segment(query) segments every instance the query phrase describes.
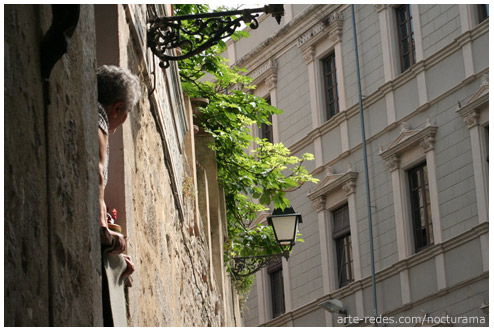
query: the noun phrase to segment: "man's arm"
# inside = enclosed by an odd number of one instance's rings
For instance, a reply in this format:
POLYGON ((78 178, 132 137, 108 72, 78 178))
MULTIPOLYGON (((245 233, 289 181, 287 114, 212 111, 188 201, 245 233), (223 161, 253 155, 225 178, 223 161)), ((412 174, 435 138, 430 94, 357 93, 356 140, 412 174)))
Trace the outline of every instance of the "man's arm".
POLYGON ((108 246, 112 245, 112 241, 111 234, 109 233, 108 226, 106 216, 107 212, 106 205, 104 199, 104 176, 103 174, 105 165, 106 157, 106 152, 108 144, 108 136, 100 129, 98 129, 99 149, 99 204, 100 206, 99 219, 101 230, 101 241, 103 245, 108 246))
POLYGON ((107 223, 106 214, 107 214, 106 205, 104 201, 104 176, 103 174, 105 165, 106 157, 106 152, 108 144, 108 136, 100 129, 98 130, 99 146, 99 190, 100 212, 100 227, 107 227, 107 223))
POLYGON ((99 218, 101 233, 101 241, 102 245, 107 246, 112 246, 114 238, 115 240, 115 246, 113 250, 107 254, 112 255, 116 255, 126 250, 126 244, 125 239, 123 235, 117 232, 113 231, 108 228, 107 214, 107 210, 106 205, 104 199, 104 175, 103 175, 105 164, 106 158, 106 154, 108 143, 108 136, 100 129, 98 130, 99 148, 99 185, 100 189, 99 191, 100 213, 99 218))

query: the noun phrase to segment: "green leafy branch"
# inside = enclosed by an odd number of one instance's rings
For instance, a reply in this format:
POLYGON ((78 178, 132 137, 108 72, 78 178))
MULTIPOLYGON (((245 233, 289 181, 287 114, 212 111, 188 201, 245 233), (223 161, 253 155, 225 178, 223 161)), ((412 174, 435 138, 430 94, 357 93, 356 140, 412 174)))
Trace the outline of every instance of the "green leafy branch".
MULTIPOLYGON (((285 193, 296 189, 307 182, 317 182, 301 164, 314 158, 308 153, 299 157, 291 155, 290 150, 280 143, 276 144, 253 137, 251 127, 260 126, 264 124, 271 125, 269 119, 271 115, 283 113, 282 111, 270 105, 262 98, 246 92, 255 88, 252 84, 252 78, 246 76, 244 69, 229 66, 228 61, 219 55, 226 49, 226 44, 222 41, 215 46, 194 57, 178 62, 183 89, 191 97, 209 98, 209 106, 203 107, 199 118, 201 127, 215 139, 210 148, 215 151, 218 168, 218 179, 225 192, 225 199, 227 215, 228 240, 225 244, 225 262, 229 271, 232 257, 264 255, 280 253, 281 249, 276 241, 271 227, 253 223, 258 219, 260 212, 267 210, 267 206, 272 205, 276 208, 285 208, 291 204, 285 193)), ((177 15, 206 12, 210 8, 206 5, 188 5, 175 5, 177 15)), ((236 281, 235 285, 240 295, 246 295, 250 289, 254 276, 249 276, 236 281)), ((248 37, 248 32, 238 31, 231 36, 236 39, 248 37)), ((302 241, 299 235, 298 240, 302 241)))

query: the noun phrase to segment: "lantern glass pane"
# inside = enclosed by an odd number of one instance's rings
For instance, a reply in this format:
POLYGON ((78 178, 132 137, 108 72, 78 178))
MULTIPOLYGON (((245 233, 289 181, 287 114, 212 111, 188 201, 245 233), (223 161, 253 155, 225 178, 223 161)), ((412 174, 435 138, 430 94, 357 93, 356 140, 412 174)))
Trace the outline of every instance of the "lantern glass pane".
POLYGON ((290 244, 294 239, 296 216, 281 216, 279 217, 272 217, 273 227, 277 237, 278 241, 282 244, 290 244))

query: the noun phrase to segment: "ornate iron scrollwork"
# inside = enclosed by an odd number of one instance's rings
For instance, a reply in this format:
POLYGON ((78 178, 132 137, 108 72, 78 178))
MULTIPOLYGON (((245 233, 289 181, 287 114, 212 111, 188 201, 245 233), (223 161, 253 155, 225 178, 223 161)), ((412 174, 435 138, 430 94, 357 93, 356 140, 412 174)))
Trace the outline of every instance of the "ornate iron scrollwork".
POLYGON ((152 51, 160 60, 160 67, 165 68, 169 67, 171 61, 182 60, 194 56, 216 44, 222 39, 226 38, 232 35, 237 28, 241 27, 241 22, 250 23, 251 29, 256 29, 259 25, 257 19, 262 12, 273 15, 279 24, 284 13, 284 9, 282 4, 276 5, 268 5, 258 8, 221 12, 206 13, 202 14, 165 17, 152 17, 147 21, 150 25, 147 35, 148 45, 152 51), (174 55, 169 51, 180 47, 182 54, 174 55), (187 28, 181 23, 184 21, 193 21, 192 27, 187 28), (181 37, 182 35, 194 36, 195 41, 181 37))
POLYGON ((260 256, 238 257, 233 258, 233 261, 231 269, 231 273, 233 277, 237 279, 251 275, 255 273, 272 262, 280 261, 283 256, 288 259, 290 251, 287 250, 282 253, 260 256))

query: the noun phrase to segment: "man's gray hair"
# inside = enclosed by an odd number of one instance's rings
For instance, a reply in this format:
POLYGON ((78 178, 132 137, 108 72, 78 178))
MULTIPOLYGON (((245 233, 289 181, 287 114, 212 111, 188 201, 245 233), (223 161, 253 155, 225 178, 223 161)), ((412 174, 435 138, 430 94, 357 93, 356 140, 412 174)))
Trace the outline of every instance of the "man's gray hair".
POLYGON ((123 68, 111 65, 103 65, 97 69, 98 98, 98 102, 105 106, 113 105, 115 102, 122 101, 125 103, 125 111, 130 111, 140 98, 141 92, 138 77, 133 74, 128 70, 123 68))

